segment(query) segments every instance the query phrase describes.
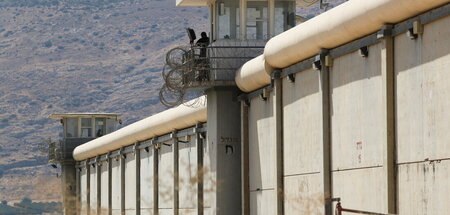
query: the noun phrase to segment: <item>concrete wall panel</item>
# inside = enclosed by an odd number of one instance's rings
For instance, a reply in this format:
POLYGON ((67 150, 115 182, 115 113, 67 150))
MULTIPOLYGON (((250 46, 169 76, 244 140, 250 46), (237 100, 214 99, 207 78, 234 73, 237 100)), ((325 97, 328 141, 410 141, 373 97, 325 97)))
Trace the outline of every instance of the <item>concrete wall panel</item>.
POLYGON ((97 208, 97 174, 96 174, 98 166, 95 164, 93 167, 91 164, 90 169, 90 204, 91 213, 94 212, 96 212, 97 208))
POLYGON ((152 148, 149 148, 148 152, 144 150, 140 151, 141 164, 141 168, 140 181, 141 185, 140 189, 141 199, 140 206, 141 204, 141 213, 142 215, 151 213, 154 211, 150 210, 146 210, 148 209, 152 209, 153 207, 153 179, 154 181, 153 172, 153 153, 152 148))
POLYGON ((173 181, 174 176, 173 165, 173 145, 166 146, 168 145, 161 144, 160 152, 159 157, 159 175, 158 179, 159 185, 159 202, 160 214, 163 215, 168 213, 166 209, 170 209, 172 212, 174 198, 173 187, 174 179, 173 181))
POLYGON ((283 157, 284 169, 284 175, 292 175, 305 173, 320 172, 322 167, 321 156, 322 158, 322 109, 320 83, 320 75, 318 70, 309 69, 295 74, 295 82, 291 83, 288 78, 283 78, 283 129, 284 133, 283 139, 284 143, 283 147, 284 153, 283 157))
POLYGON ((126 155, 125 166, 125 209, 128 214, 131 210, 135 211, 136 207, 136 161, 134 153, 130 153, 126 155))
POLYGON ((397 92, 396 98, 397 112, 397 134, 398 158, 398 163, 420 161, 428 159, 450 158, 450 125, 448 122, 450 118, 450 113, 449 109, 450 105, 450 51, 450 16, 431 23, 424 26, 424 34, 415 40, 411 40, 405 34, 400 35, 395 38, 395 50, 400 50, 395 53, 396 64, 395 65, 397 92))
POLYGON ((195 209, 179 209, 179 214, 182 215, 193 215, 197 214, 197 210, 195 209))
POLYGON ((251 104, 249 110, 249 160, 250 166, 249 170, 250 184, 250 190, 253 191, 259 189, 273 189, 275 186, 275 143, 276 139, 275 128, 275 119, 273 113, 274 97, 272 92, 268 99, 265 101, 258 97, 251 99, 251 104))
POLYGON ((332 189, 333 197, 340 197, 343 207, 381 213, 386 213, 387 207, 384 196, 386 196, 386 177, 382 177, 384 174, 384 169, 380 167, 381 168, 368 168, 351 170, 334 172, 332 174, 333 180, 332 189))
POLYGON ((285 215, 312 214, 324 214, 323 205, 324 204, 323 197, 323 193, 322 174, 316 173, 317 174, 300 175, 285 177, 284 182, 285 198, 284 196, 285 215))
POLYGON ((81 214, 87 214, 87 193, 88 195, 87 186, 87 169, 84 167, 82 167, 80 173, 80 198, 81 206, 80 204, 81 214))
POLYGON ((108 195, 109 197, 108 190, 108 164, 107 162, 103 162, 100 168, 101 168, 101 202, 102 214, 106 214, 107 213, 108 205, 108 195))
POLYGON ((276 209, 275 205, 276 199, 276 193, 274 189, 270 189, 268 190, 251 191, 250 194, 250 215, 272 215, 276 214, 276 209))
POLYGON ((446 200, 450 191, 450 161, 448 160, 438 162, 429 162, 405 164, 398 167, 399 194, 398 198, 399 208, 399 215, 421 215, 444 214, 450 210, 450 206, 446 200))
POLYGON ((121 182, 122 184, 121 177, 120 159, 121 158, 117 157, 112 159, 112 173, 111 171, 112 177, 112 189, 111 193, 112 197, 112 209, 114 213, 116 213, 120 214, 121 206, 121 182))
MULTIPOLYGON (((195 136, 191 136, 187 138, 189 139, 181 138, 182 141, 190 141, 186 143, 179 142, 179 188, 179 208, 182 209, 196 209, 197 197, 197 148, 195 140, 195 136)), ((189 210, 183 210, 183 214, 190 214, 189 210)), ((181 214, 181 209, 179 213, 181 214)))
POLYGON ((172 215, 174 214, 173 209, 164 209, 160 208, 159 211, 159 215, 172 215))
MULTIPOLYGON (((213 147, 212 143, 210 144, 208 140, 204 138, 203 143, 203 162, 204 168, 203 166, 204 178, 204 207, 212 207, 215 198, 214 191, 217 189, 215 188, 216 182, 216 178, 215 180, 212 164, 212 159, 210 156, 212 149, 213 151, 213 147)), ((205 210, 205 215, 206 215, 206 208, 205 210)))
MULTIPOLYGON (((140 214, 143 215, 153 215, 153 209, 146 208, 146 209, 141 209, 140 214)), ((140 207, 142 208, 142 206, 140 207)))
POLYGON ((333 170, 359 167, 378 166, 383 164, 383 145, 386 141, 386 131, 384 128, 385 105, 383 95, 381 71, 381 50, 382 44, 379 43, 369 47, 369 56, 366 58, 361 57, 357 51, 337 58, 333 60, 333 65, 330 72, 331 108, 331 114, 332 134, 331 138, 332 146, 332 155, 333 159, 332 166, 333 170))

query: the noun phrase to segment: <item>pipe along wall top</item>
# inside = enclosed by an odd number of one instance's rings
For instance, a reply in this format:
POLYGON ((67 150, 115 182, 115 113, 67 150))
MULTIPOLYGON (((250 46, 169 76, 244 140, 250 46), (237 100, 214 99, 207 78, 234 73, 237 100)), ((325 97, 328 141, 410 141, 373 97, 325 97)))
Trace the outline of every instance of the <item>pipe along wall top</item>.
POLYGON ((198 123, 202 122, 206 122, 207 118, 206 101, 206 96, 199 97, 200 101, 194 107, 182 105, 162 112, 144 119, 122 128, 114 132, 88 142, 75 148, 73 155, 75 160, 79 161, 99 155, 142 141, 177 130, 193 126, 198 123))
POLYGON ((270 83, 270 75, 273 71, 273 68, 284 68, 318 54, 322 48, 331 49, 377 31, 386 23, 397 23, 406 19, 424 12, 431 9, 450 2, 450 0, 351 0, 336 7, 283 33, 276 36, 268 41, 264 50, 264 55, 253 59, 244 64, 236 73, 235 79, 238 86, 242 91, 247 92, 253 91, 270 83))

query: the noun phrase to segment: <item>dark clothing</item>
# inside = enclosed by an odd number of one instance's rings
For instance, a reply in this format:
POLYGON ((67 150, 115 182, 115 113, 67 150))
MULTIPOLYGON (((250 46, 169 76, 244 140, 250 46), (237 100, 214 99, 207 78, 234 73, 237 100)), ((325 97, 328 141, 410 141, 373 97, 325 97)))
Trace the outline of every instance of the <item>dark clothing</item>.
POLYGON ((196 46, 202 47, 200 49, 200 54, 199 56, 200 58, 196 60, 198 74, 196 76, 197 81, 208 81, 209 79, 209 63, 207 58, 207 51, 206 47, 209 46, 210 42, 209 38, 208 38, 205 33, 198 41, 197 39, 196 46))
MULTIPOLYGON (((197 39, 196 45, 202 47, 206 47, 208 46, 210 42, 208 37, 203 37, 198 40, 197 39)), ((206 48, 201 48, 200 51, 200 57, 206 57, 206 48)))

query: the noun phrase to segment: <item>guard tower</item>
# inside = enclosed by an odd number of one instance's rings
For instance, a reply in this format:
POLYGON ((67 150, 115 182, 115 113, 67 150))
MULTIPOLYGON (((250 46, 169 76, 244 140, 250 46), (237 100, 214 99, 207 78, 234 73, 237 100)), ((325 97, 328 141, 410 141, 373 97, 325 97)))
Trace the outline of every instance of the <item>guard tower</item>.
MULTIPOLYGON (((215 214, 242 214, 241 197, 241 153, 240 104, 235 98, 241 93, 235 84, 235 73, 246 62, 262 54, 267 40, 274 36, 295 26, 295 20, 296 0, 176 0, 176 6, 204 6, 209 7, 210 45, 198 47, 194 40, 196 37, 189 28, 188 33, 191 40, 191 47, 187 48, 179 47, 168 52, 166 56, 166 65, 163 71, 165 85, 161 88, 160 97, 162 103, 168 106, 176 106, 189 99, 184 97, 186 92, 203 91, 207 96, 207 120, 209 156, 211 160, 211 173, 220 186, 215 188, 214 198, 210 199, 211 207, 216 209, 215 214), (224 141, 225 138, 231 141, 224 141), (173 102, 168 101, 173 98, 173 102)), ((306 3, 302 0, 298 0, 299 3, 306 3)), ((317 0, 307 1, 313 3, 317 0)))
POLYGON ((75 161, 72 156, 73 150, 78 146, 94 139, 115 131, 120 120, 119 121, 120 114, 110 113, 68 113, 66 114, 53 114, 48 117, 52 119, 59 119, 63 127, 64 136, 62 141, 58 143, 51 143, 49 147, 49 160, 53 163, 59 163, 61 167, 61 175, 63 196, 64 214, 69 215, 76 215, 76 174, 75 161))
POLYGON ((235 87, 235 73, 246 62, 262 54, 266 43, 270 38, 295 26, 296 22, 296 6, 308 6, 319 0, 211 0, 176 0, 176 6, 205 6, 209 8, 209 34, 210 45, 198 45, 196 41, 203 29, 187 29, 190 40, 190 47, 187 40, 185 46, 178 47, 169 51, 166 56, 166 64, 163 70, 163 75, 165 83, 161 88, 160 95, 161 102, 168 107, 173 107, 192 99, 189 92, 204 92, 211 88, 218 87, 235 87))

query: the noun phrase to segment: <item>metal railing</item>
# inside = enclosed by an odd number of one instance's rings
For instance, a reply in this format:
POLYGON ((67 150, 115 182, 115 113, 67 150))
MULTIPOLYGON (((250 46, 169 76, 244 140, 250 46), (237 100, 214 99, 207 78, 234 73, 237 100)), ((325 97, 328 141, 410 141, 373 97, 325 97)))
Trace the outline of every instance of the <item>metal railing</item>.
POLYGON ((346 212, 356 214, 377 215, 397 215, 395 214, 383 213, 371 212, 367 211, 359 210, 344 208, 342 206, 340 200, 340 198, 334 198, 333 197, 332 202, 337 201, 336 207, 335 210, 335 215, 342 215, 342 212, 346 212))

